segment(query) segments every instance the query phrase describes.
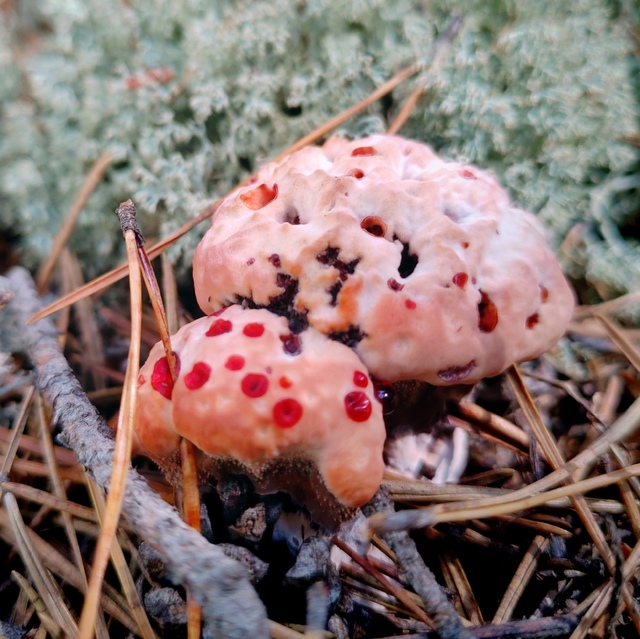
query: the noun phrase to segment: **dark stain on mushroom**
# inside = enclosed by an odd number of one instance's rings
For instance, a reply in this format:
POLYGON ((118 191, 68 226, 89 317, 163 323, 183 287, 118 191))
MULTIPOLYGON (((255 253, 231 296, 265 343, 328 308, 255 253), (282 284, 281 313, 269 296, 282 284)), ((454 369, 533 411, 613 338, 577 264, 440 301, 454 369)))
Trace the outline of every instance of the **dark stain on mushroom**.
POLYGON ((351 348, 355 347, 359 342, 367 336, 367 334, 363 332, 356 326, 351 325, 346 331, 331 331, 329 334, 329 338, 335 341, 342 343, 351 348))
MULTIPOLYGON (((400 277, 404 279, 410 276, 414 272, 418 262, 418 256, 411 252, 409 242, 402 242, 403 250, 402 248, 401 259, 398 269, 400 277)), ((394 236, 394 240, 399 238, 394 236)))
POLYGON ((270 297, 268 304, 256 304, 251 297, 237 296, 236 303, 242 304, 249 308, 264 308, 275 314, 286 318, 288 322, 289 328, 293 334, 298 334, 307 328, 309 324, 307 316, 309 309, 298 310, 295 305, 295 299, 298 293, 299 287, 299 283, 297 279, 286 273, 276 273, 276 285, 284 291, 278 295, 270 297))
POLYGON ((338 279, 327 291, 331 298, 330 304, 334 307, 337 306, 337 299, 340 291, 343 285, 342 279, 338 279))
POLYGON ((349 275, 353 274, 357 265, 360 261, 360 258, 355 258, 349 262, 345 262, 339 258, 340 249, 336 247, 328 246, 322 253, 318 253, 316 256, 317 261, 324 265, 333 267, 339 271, 341 280, 345 282, 349 275))

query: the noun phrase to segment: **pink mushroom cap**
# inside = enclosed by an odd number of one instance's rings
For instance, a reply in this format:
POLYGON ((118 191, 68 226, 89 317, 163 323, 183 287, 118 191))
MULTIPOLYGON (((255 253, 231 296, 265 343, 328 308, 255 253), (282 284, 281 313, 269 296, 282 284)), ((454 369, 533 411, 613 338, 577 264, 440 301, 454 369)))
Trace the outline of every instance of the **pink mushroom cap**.
POLYGON ((385 430, 380 403, 375 399, 373 385, 363 364, 352 350, 314 330, 308 330, 298 336, 292 334, 285 319, 262 309, 253 310, 232 306, 213 316, 202 318, 183 327, 172 339, 172 346, 180 365, 178 378, 172 385, 162 345, 156 344, 141 371, 136 428, 136 441, 139 451, 157 458, 170 457, 177 449, 181 435, 209 456, 223 460, 234 460, 260 476, 276 460, 300 460, 310 462, 316 467, 326 486, 343 505, 351 507, 362 505, 373 496, 382 479, 385 430))
POLYGON ((490 175, 470 166, 442 160, 426 145, 394 136, 379 135, 351 142, 333 137, 322 147, 307 147, 280 162, 267 165, 259 172, 256 182, 224 200, 194 256, 194 282, 199 303, 207 314, 236 302, 268 309, 285 318, 294 333, 310 328, 354 349, 373 376, 389 380, 416 379, 439 385, 474 382, 498 374, 513 363, 534 358, 551 348, 563 334, 573 311, 574 296, 547 242, 542 226, 534 216, 512 206, 506 193, 490 175))

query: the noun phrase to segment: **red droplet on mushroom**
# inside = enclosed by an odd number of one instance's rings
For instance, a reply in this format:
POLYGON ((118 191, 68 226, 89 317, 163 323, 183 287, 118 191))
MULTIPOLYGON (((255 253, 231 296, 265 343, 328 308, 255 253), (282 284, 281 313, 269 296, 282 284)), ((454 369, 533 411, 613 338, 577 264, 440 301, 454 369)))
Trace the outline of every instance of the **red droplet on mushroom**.
POLYGON ((185 375, 184 380, 185 385, 188 389, 193 390, 201 388, 209 379, 211 371, 211 367, 207 364, 203 362, 196 362, 191 371, 185 375))
POLYGON ((387 229, 387 225, 380 217, 376 216, 366 216, 362 221, 360 225, 362 229, 368 233, 377 237, 383 237, 386 233, 387 229))
POLYGON ((548 301, 549 296, 549 292, 547 288, 542 285, 539 285, 541 302, 544 303, 548 301))
POLYGON ((459 175, 463 178, 469 180, 476 180, 477 176, 471 171, 467 169, 463 169, 459 171, 459 175))
POLYGON ((498 310, 496 306, 485 291, 480 290, 481 296, 481 300, 478 306, 479 320, 478 324, 480 331, 488 333, 493 331, 496 327, 498 323, 498 310))
POLYGON ((364 147, 359 147, 353 150, 351 154, 353 157, 362 156, 372 156, 378 154, 374 147, 368 146, 362 146, 364 147))
POLYGON ((264 374, 250 373, 242 379, 241 386, 242 392, 249 397, 256 398, 263 396, 267 392, 269 384, 268 379, 264 374))
POLYGON ((475 360, 471 360, 468 364, 461 366, 453 366, 437 372, 438 377, 447 383, 456 382, 462 380, 470 375, 476 366, 475 360))
POLYGON ((527 329, 531 329, 535 327, 539 322, 539 317, 538 313, 534 313, 526 319, 526 325, 527 329))
POLYGON ((290 378, 287 377, 287 376, 283 376, 279 378, 279 383, 281 387, 286 389, 291 387, 293 383, 290 378))
POLYGON ((227 308, 228 307, 222 307, 222 308, 210 314, 209 317, 215 317, 219 316, 223 313, 224 313, 227 308))
POLYGON ((276 253, 273 254, 268 257, 268 261, 276 268, 280 268, 281 267, 281 263, 280 256, 276 253))
POLYGON ((293 426, 301 419, 303 412, 303 408, 297 400, 290 398, 285 398, 280 400, 274 405, 272 413, 274 421, 280 428, 289 428, 293 426))
POLYGON ((463 272, 459 272, 454 275, 452 279, 453 284, 463 289, 469 279, 467 274, 463 272))
POLYGON ((353 382, 356 386, 364 388, 368 385, 368 376, 361 371, 355 371, 353 377, 353 382))
POLYGON ((470 245, 469 242, 465 241, 461 243, 462 247, 462 248, 467 249, 469 246, 470 245))
POLYGON ((404 284, 399 283, 398 281, 393 278, 389 278, 387 282, 388 287, 392 290, 396 292, 400 291, 404 288, 404 284))
POLYGON ((406 308, 410 310, 414 310, 416 307, 416 302, 410 299, 406 299, 404 303, 406 308))
POLYGON ((217 336, 226 333, 230 332, 232 329, 232 325, 231 321, 224 319, 220 318, 220 319, 215 320, 207 331, 205 335, 208 336, 217 336))
MULTIPOLYGON (((151 380, 152 388, 158 392, 167 399, 171 399, 174 384, 171 375, 167 357, 165 356, 157 360, 154 365, 151 380)), ((179 375, 180 365, 180 361, 178 355, 174 353, 176 377, 179 375)))
POLYGON ((283 344, 283 349, 285 353, 292 355, 298 355, 302 352, 300 339, 298 335, 292 334, 282 335, 281 334, 280 338, 283 344))
POLYGON ((276 198, 278 194, 278 189, 277 184, 274 184, 272 188, 265 184, 262 184, 257 187, 239 196, 241 201, 249 208, 252 210, 259 210, 268 204, 276 198))
POLYGON ((370 417, 372 410, 371 402, 368 396, 363 391, 354 391, 349 393, 345 396, 344 401, 346 412, 349 418, 357 422, 361 422, 365 421, 370 417))
POLYGON ((364 173, 361 169, 357 168, 350 171, 349 171, 348 175, 357 179, 361 179, 363 178, 365 174, 364 173))
POLYGON ((391 383, 386 381, 374 380, 373 384, 375 397, 382 405, 384 415, 388 415, 394 412, 397 407, 398 401, 397 394, 394 387, 391 383))
POLYGON ((243 329, 244 336, 253 337, 253 338, 262 336, 265 330, 264 325, 260 323, 256 322, 254 323, 250 323, 246 325, 243 329))
POLYGON ((145 379, 144 375, 140 374, 138 378, 138 386, 142 386, 146 381, 146 377, 145 379))
POLYGON ((224 366, 229 370, 234 371, 240 370, 244 367, 245 363, 245 358, 240 355, 230 355, 226 361, 224 366))
POLYGON ((254 264, 255 262, 255 258, 251 258, 247 260, 247 266, 250 266, 254 264))

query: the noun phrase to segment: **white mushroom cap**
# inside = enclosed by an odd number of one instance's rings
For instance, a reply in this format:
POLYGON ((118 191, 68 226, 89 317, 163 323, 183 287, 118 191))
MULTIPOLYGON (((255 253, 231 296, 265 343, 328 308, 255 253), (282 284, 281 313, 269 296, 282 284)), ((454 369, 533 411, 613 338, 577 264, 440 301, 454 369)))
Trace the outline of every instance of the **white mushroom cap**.
POLYGON ((317 468, 327 487, 343 505, 353 507, 361 505, 371 498, 380 484, 384 467, 382 454, 385 432, 381 406, 374 396, 373 384, 361 361, 351 349, 313 330, 306 331, 300 336, 292 335, 285 318, 276 316, 264 309, 252 310, 233 305, 215 316, 198 319, 182 328, 172 339, 172 346, 180 365, 178 378, 172 386, 161 343, 156 345, 141 370, 136 435, 140 451, 156 457, 168 457, 177 450, 179 436, 183 436, 205 453, 216 458, 236 460, 258 474, 275 460, 285 459, 311 461, 317 468))
POLYGON ((475 382, 484 377, 496 375, 515 362, 534 358, 552 347, 564 331, 573 310, 573 295, 548 245, 542 228, 535 216, 512 207, 504 190, 486 172, 439 158, 425 145, 394 136, 379 135, 352 142, 333 138, 322 147, 309 147, 261 170, 255 183, 224 201, 194 256, 194 280, 199 304, 208 313, 235 302, 266 308, 288 319, 290 328, 297 332, 309 326, 355 350, 374 377, 391 380, 417 379, 440 385, 475 382))

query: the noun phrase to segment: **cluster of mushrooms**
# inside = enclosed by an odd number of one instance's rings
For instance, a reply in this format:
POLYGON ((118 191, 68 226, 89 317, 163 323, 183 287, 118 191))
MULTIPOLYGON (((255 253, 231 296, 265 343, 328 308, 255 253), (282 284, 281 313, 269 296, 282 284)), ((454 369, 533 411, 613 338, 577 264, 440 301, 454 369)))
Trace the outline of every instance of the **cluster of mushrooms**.
POLYGON ((171 340, 179 371, 174 385, 161 343, 155 346, 140 373, 136 449, 164 465, 177 455, 181 436, 201 450, 204 467, 244 471, 265 490, 285 489, 305 500, 304 486, 325 487, 338 503, 350 509, 365 504, 379 487, 384 469, 385 417, 393 411, 393 385, 411 380, 437 386, 468 385, 498 374, 515 362, 532 359, 550 349, 563 333, 573 310, 573 294, 545 240, 543 229, 535 216, 513 207, 505 191, 486 172, 439 158, 427 145, 394 136, 378 135, 354 141, 331 137, 322 147, 308 147, 261 169, 253 183, 229 196, 219 208, 194 257, 193 273, 198 303, 207 315, 183 327, 171 340))

